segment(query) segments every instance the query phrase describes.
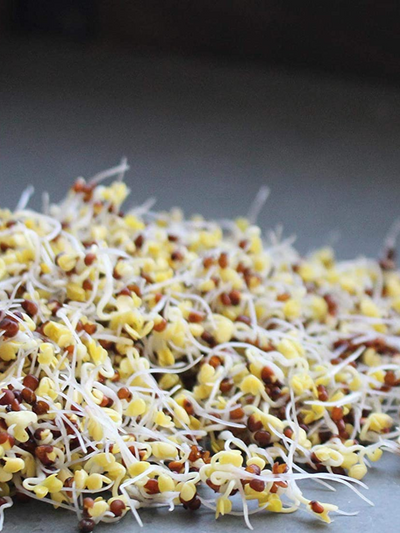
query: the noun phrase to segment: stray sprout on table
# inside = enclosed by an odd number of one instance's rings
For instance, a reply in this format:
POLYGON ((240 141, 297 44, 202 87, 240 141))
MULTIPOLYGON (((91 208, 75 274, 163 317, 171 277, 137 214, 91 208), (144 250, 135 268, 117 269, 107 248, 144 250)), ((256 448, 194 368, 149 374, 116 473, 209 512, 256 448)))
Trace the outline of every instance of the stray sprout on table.
POLYGON ((0 527, 7 508, 28 496, 77 513, 81 532, 91 532, 98 522, 115 522, 130 512, 141 525, 140 508, 183 505, 187 510, 212 509, 217 518, 225 514, 243 515, 248 526, 253 512, 291 513, 299 508, 328 523, 337 505, 308 499, 300 489, 302 480, 310 479, 326 486, 335 481, 358 492, 370 463, 379 459, 384 451, 399 453, 400 345, 400 274, 395 268, 394 237, 380 262, 362 258, 352 261, 335 261, 333 250, 325 248, 302 258, 289 241, 272 232, 264 237, 254 221, 269 191, 263 188, 246 218, 213 222, 196 215, 186 220, 179 209, 155 213, 152 201, 122 213, 121 206, 129 192, 122 178, 127 167, 126 162, 87 181, 79 177, 61 204, 50 205, 46 197, 42 214, 26 208, 32 191, 27 189, 15 211, 0 210, 0 527), (109 177, 116 179, 109 187, 102 182, 109 177))

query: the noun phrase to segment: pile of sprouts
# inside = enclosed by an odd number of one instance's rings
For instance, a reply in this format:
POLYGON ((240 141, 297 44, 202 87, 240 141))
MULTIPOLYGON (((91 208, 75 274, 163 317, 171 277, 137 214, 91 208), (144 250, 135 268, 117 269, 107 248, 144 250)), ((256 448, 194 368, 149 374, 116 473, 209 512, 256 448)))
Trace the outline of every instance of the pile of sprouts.
POLYGON ((182 506, 190 512, 212 509, 216 517, 226 514, 242 515, 249 527, 252 513, 289 513, 301 509, 328 523, 337 505, 308 499, 300 490, 301 481, 309 478, 326 487, 337 481, 358 493, 371 462, 378 460, 384 451, 399 452, 400 344, 400 275, 395 266, 393 246, 389 246, 381 260, 335 261, 333 251, 326 247, 303 258, 277 231, 263 236, 254 221, 267 192, 262 190, 247 218, 215 222, 196 216, 185 218, 181 210, 154 212, 152 200, 126 211, 120 209, 129 192, 122 178, 127 167, 126 162, 87 181, 79 177, 61 203, 54 205, 45 200, 42 214, 27 208, 31 191, 26 191, 15 211, 0 210, 0 519, 2 527, 4 511, 20 499, 33 498, 76 513, 82 533, 92 531, 98 522, 115 522, 130 512, 141 525, 140 508, 182 506))

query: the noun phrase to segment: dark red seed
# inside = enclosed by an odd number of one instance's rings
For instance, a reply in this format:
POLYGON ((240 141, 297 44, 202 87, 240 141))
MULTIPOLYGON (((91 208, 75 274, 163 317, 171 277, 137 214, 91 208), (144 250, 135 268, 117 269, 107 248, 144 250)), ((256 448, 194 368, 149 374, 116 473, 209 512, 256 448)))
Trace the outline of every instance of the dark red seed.
POLYGON ((121 500, 115 500, 111 502, 110 506, 110 510, 114 515, 118 517, 122 515, 126 507, 125 503, 121 500))
POLYGON ((214 492, 219 492, 220 488, 220 486, 213 483, 208 479, 207 478, 206 483, 214 492))
POLYGON ((237 322, 241 322, 246 324, 247 325, 251 325, 251 319, 248 317, 244 315, 239 315, 236 319, 237 322))
POLYGON ((77 193, 79 193, 83 192, 86 185, 85 180, 82 178, 78 178, 75 182, 72 187, 72 190, 77 193))
POLYGON ((188 317, 188 321, 192 323, 198 323, 202 322, 205 318, 205 314, 201 312, 195 311, 193 311, 189 313, 188 317))
POLYGON ((222 268, 226 268, 228 265, 229 264, 228 257, 227 253, 224 252, 220 254, 218 261, 219 266, 222 268))
POLYGON ((128 288, 131 292, 133 292, 139 297, 143 296, 142 295, 140 288, 135 284, 130 284, 129 283, 128 288))
POLYGON ((36 429, 34 433, 34 437, 35 439, 40 441, 41 439, 42 441, 42 433, 44 430, 43 428, 39 428, 37 429, 36 429))
POLYGON ((137 249, 139 249, 143 246, 144 240, 144 239, 143 235, 139 235, 134 241, 134 243, 137 249))
POLYGON ((32 390, 28 388, 23 388, 21 393, 23 401, 24 401, 29 404, 34 404, 32 403, 36 402, 36 395, 32 390))
POLYGON ((384 380, 385 384, 390 387, 395 386, 397 381, 395 373, 394 374, 393 370, 388 370, 385 375, 384 380))
POLYGON ((44 465, 48 466, 53 464, 55 462, 50 459, 49 460, 48 454, 52 453, 53 451, 53 446, 47 445, 41 445, 36 447, 35 451, 35 455, 44 465))
POLYGON ((332 469, 332 473, 336 474, 337 475, 345 476, 347 475, 345 469, 341 467, 331 467, 332 469))
POLYGON ((5 498, 1 497, 0 498, 0 507, 6 504, 7 502, 7 500, 5 498))
POLYGON ((339 435, 342 439, 348 439, 349 437, 348 433, 346 430, 346 425, 344 420, 342 419, 341 419, 336 422, 336 424, 338 429, 339 435))
POLYGON ((247 422, 247 426, 249 430, 249 431, 254 432, 261 430, 263 426, 262 425, 261 421, 257 420, 256 419, 254 415, 250 415, 247 422))
POLYGON ((332 410, 331 417, 333 421, 337 422, 343 418, 343 408, 341 407, 337 407, 335 406, 332 410))
POLYGON ((274 372, 269 368, 271 367, 264 366, 261 372, 261 377, 262 381, 266 384, 270 384, 273 383, 274 372))
POLYGON ((46 402, 42 401, 38 401, 33 405, 32 409, 34 413, 40 416, 41 415, 47 414, 48 410, 49 410, 49 406, 46 402))
POLYGON ((199 509, 201 505, 201 501, 196 495, 191 501, 186 503, 185 505, 189 510, 194 511, 199 509))
POLYGON ((85 202, 89 202, 92 198, 92 193, 95 186, 94 184, 85 184, 83 188, 84 196, 84 200, 85 202))
POLYGON ((119 280, 123 277, 118 273, 117 269, 117 265, 116 267, 114 267, 113 271, 113 275, 114 279, 119 280))
POLYGON ((13 436, 6 432, 0 432, 0 445, 1 445, 7 442, 9 443, 10 447, 13 447, 15 443, 15 439, 13 436))
POLYGON ((228 294, 226 293, 222 293, 220 296, 221 303, 226 306, 230 306, 231 304, 231 300, 228 294))
POLYGON ((79 528, 80 533, 90 533, 94 530, 95 524, 95 522, 91 519, 85 518, 80 521, 78 526, 79 528))
POLYGON ((324 512, 324 508, 319 502, 315 501, 311 501, 310 504, 310 506, 313 512, 316 513, 320 514, 324 512))
POLYGON ((20 411, 21 409, 20 405, 17 399, 15 399, 11 404, 9 408, 6 409, 11 409, 13 411, 20 411))
POLYGON ((168 468, 172 471, 179 473, 181 472, 184 466, 183 463, 182 463, 178 461, 172 461, 168 464, 168 468))
POLYGON ((94 505, 94 500, 91 498, 89 497, 87 497, 83 499, 83 507, 86 509, 92 508, 94 505))
POLYGON ((201 455, 202 458, 205 464, 209 464, 211 461, 211 454, 209 450, 202 450, 201 455))
POLYGON ((23 382, 24 387, 31 389, 33 391, 35 391, 37 388, 39 384, 39 379, 35 376, 31 374, 29 374, 24 377, 23 382))
POLYGON ((202 335, 201 334, 201 339, 211 346, 212 347, 216 345, 216 341, 213 335, 207 331, 204 331, 202 335))
POLYGON ((292 438, 293 434, 293 430, 290 428, 288 427, 284 429, 284 435, 288 438, 292 438))
POLYGON ((241 419, 243 418, 245 414, 243 409, 240 407, 238 407, 230 412, 230 417, 232 420, 236 420, 241 419))
POLYGON ((265 489, 265 482, 261 480, 256 479, 252 479, 249 484, 249 485, 254 491, 261 492, 265 489))
POLYGON ((191 451, 189 455, 188 459, 190 462, 194 462, 200 458, 201 457, 201 453, 197 446, 196 445, 192 445, 191 447, 191 451))
POLYGON ((246 269, 243 263, 241 262, 239 262, 236 268, 236 271, 239 273, 243 273, 247 270, 246 269))
POLYGON ((155 297, 155 302, 158 303, 160 302, 163 296, 162 293, 156 293, 154 299, 155 297))
POLYGON ((26 442, 22 443, 19 444, 19 447, 28 452, 34 455, 37 444, 33 437, 30 437, 26 442))
POLYGON ((185 399, 183 401, 183 407, 188 414, 190 415, 194 415, 194 409, 193 405, 189 400, 185 399))
POLYGON ((0 405, 9 405, 15 400, 15 396, 13 392, 8 389, 2 389, 0 394, 2 394, 2 396, 0 399, 0 405))
POLYGON ((208 269, 209 268, 214 264, 214 259, 211 257, 207 257, 203 259, 203 264, 204 268, 208 269))
POLYGON ((171 259, 174 261, 182 261, 184 259, 184 255, 179 251, 174 251, 171 255, 171 259))
POLYGON ((252 465, 249 465, 244 469, 248 472, 252 473, 256 475, 260 475, 261 474, 261 470, 259 466, 255 464, 250 464, 252 465))
MULTIPOLYGON (((146 282, 150 284, 153 283, 153 280, 151 276, 142 271, 141 274, 140 274, 143 279, 145 279, 146 282)), ((157 304, 157 297, 155 297, 156 301, 157 304)))
POLYGON ((96 255, 92 253, 87 253, 84 259, 84 262, 87 267, 88 266, 92 265, 96 259, 96 255))
POLYGON ((119 291, 118 295, 125 295, 130 296, 131 294, 130 288, 126 287, 124 288, 120 291, 119 291))
POLYGON ((270 442, 271 438, 270 434, 266 431, 262 430, 258 430, 254 435, 254 438, 260 447, 266 447, 270 442))
POLYGON ((29 316, 33 316, 37 314, 38 310, 38 306, 33 302, 29 300, 24 300, 21 305, 24 310, 29 316))
MULTIPOLYGON (((35 332, 39 335, 43 337, 47 337, 46 336, 44 333, 44 328, 48 322, 47 320, 39 325, 36 326, 36 328, 35 332)), ((51 311, 53 316, 55 316, 55 311, 54 313, 52 305, 49 301, 48 306, 49 310, 51 311)))
POLYGON ((19 330, 19 325, 17 321, 13 320, 9 317, 5 317, 0 323, 0 330, 4 330, 4 337, 11 338, 17 335, 17 334, 19 330))
POLYGON ((111 379, 112 382, 116 382, 120 381, 120 375, 118 371, 119 370, 114 370, 114 375, 111 379))
POLYGON ((220 391, 223 393, 227 393, 232 389, 233 385, 233 381, 228 378, 225 378, 221 381, 220 386, 220 391))
POLYGON ((86 291, 91 291, 93 289, 93 285, 91 281, 89 279, 85 279, 82 284, 82 288, 86 291))
POLYGON ((273 466, 272 472, 275 474, 279 474, 286 473, 288 470, 288 468, 286 464, 284 463, 275 462, 273 466))
POLYGON ((290 294, 286 292, 284 293, 282 293, 277 296, 277 301, 282 302, 284 302, 290 299, 290 294))
POLYGON ((151 494, 155 494, 159 493, 159 490, 158 481, 154 479, 149 479, 145 485, 144 486, 148 493, 151 494))
POLYGON ((72 345, 70 345, 65 347, 65 351, 71 356, 73 354, 75 347, 72 345))
POLYGON ((132 394, 127 387, 122 387, 118 390, 117 394, 118 398, 122 400, 124 399, 129 400, 132 398, 132 394))
POLYGON ((88 324, 84 324, 83 328, 87 334, 92 335, 96 332, 97 328, 97 326, 96 324, 92 324, 86 323, 88 324))
POLYGON ((74 477, 69 477, 64 481, 63 485, 64 489, 68 489, 72 488, 74 481, 74 477))
POLYGON ((235 306, 238 305, 239 305, 241 298, 241 293, 237 290, 233 290, 229 293, 229 297, 231 301, 231 304, 235 306))
POLYGON ((111 407, 113 404, 114 403, 112 399, 104 395, 100 403, 100 407, 111 407))
POLYGON ((212 356, 209 361, 208 363, 214 368, 216 368, 221 365, 222 362, 220 357, 216 356, 212 356))
POLYGON ((317 388, 319 402, 320 401, 326 402, 329 398, 329 396, 326 387, 323 385, 318 385, 317 388))

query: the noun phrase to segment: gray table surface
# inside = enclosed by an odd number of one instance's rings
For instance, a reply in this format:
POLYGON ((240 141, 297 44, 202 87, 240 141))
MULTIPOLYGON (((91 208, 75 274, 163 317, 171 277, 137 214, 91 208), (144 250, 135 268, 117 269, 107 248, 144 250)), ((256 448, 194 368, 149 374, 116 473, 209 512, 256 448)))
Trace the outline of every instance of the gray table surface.
MULTIPOLYGON (((273 192, 259 220, 264 228, 283 223, 286 235, 297 233, 300 251, 333 241, 340 257, 378 254, 387 230, 400 213, 399 201, 400 137, 400 89, 375 82, 346 81, 304 73, 269 70, 256 65, 133 54, 126 51, 43 42, 4 42, 0 49, 0 205, 14 207, 24 186, 34 183, 37 193, 31 205, 40 206, 40 193, 47 189, 54 200, 59 200, 73 178, 80 175, 89 176, 118 162, 121 156, 127 156, 132 169, 126 177, 136 204, 155 194, 160 209, 180 204, 188 213, 201 212, 210 218, 231 217, 244 213, 260 186, 267 183, 273 192)), ((372 509, 346 488, 340 488, 331 500, 347 511, 359 511, 358 517, 337 517, 329 530, 395 532, 398 521, 398 498, 400 483, 400 459, 391 455, 377 464, 367 477, 369 497, 377 504, 372 509)), ((7 511, 4 531, 12 533, 75 531, 76 517, 34 502, 7 511)), ((142 511, 145 525, 166 531, 240 531, 245 527, 241 520, 226 516, 215 523, 210 513, 191 514, 179 509, 173 516, 166 511, 142 511)), ((297 512, 293 516, 265 515, 252 519, 256 531, 266 528, 285 528, 287 532, 320 531, 324 526, 297 512)), ((139 529, 128 517, 120 525, 98 527, 98 532, 119 532, 139 529)))
MULTIPOLYGON (((299 511, 290 515, 282 515, 271 513, 261 513, 250 518, 255 531, 272 531, 284 528, 286 533, 320 532, 337 533, 344 531, 351 533, 379 531, 381 533, 395 533, 398 529, 398 520, 399 516, 398 503, 400 484, 400 457, 389 456, 382 459, 369 473, 367 479, 369 489, 362 492, 375 503, 373 507, 362 500, 349 489, 340 486, 335 494, 319 487, 315 490, 315 484, 307 481, 302 486, 309 497, 337 504, 345 512, 358 512, 356 516, 332 516, 334 521, 328 525, 315 519, 304 512, 299 511)), ((141 510, 140 514, 145 528, 166 533, 175 533, 180 530, 189 533, 206 533, 210 531, 217 533, 246 531, 247 527, 241 517, 225 516, 215 521, 212 511, 202 509, 197 513, 185 511, 182 507, 171 513, 166 509, 141 510)), ((64 510, 55 510, 50 506, 42 503, 30 502, 19 507, 15 506, 6 513, 5 533, 73 533, 76 529, 76 517, 64 510)), ((95 533, 120 533, 130 531, 141 531, 133 516, 128 515, 118 524, 101 524, 95 527, 95 533)))

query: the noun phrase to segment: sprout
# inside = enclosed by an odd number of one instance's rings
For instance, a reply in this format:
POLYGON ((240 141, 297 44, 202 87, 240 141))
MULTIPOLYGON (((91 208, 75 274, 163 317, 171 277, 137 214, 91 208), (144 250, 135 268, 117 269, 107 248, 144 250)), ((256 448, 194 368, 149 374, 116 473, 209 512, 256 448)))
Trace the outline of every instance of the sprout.
POLYGON ((308 500, 299 488, 302 480, 311 479, 332 490, 331 482, 343 484, 370 503, 359 491, 369 467, 385 451, 399 453, 400 347, 400 273, 395 269, 392 255, 384 261, 361 260, 336 262, 332 250, 324 249, 302 258, 280 231, 263 236, 254 223, 269 191, 263 188, 249 211, 249 220, 213 222, 197 216, 187 220, 177 209, 165 214, 152 211, 152 200, 123 214, 120 209, 129 191, 121 179, 129 166, 125 162, 86 181, 80 177, 59 205, 46 205, 44 215, 27 208, 31 190, 25 191, 15 212, 0 210, 0 528, 15 491, 76 513, 82 531, 92 531, 98 522, 116 522, 130 511, 140 525, 139 508, 182 505, 193 512, 203 506, 214 511, 217 518, 227 514, 242 515, 249 528, 251 514, 268 511, 288 514, 301 509, 328 523, 332 512, 340 512, 334 504, 308 500), (234 494, 243 507, 235 511, 234 494), (116 180, 108 186, 102 182, 110 177, 116 180))

